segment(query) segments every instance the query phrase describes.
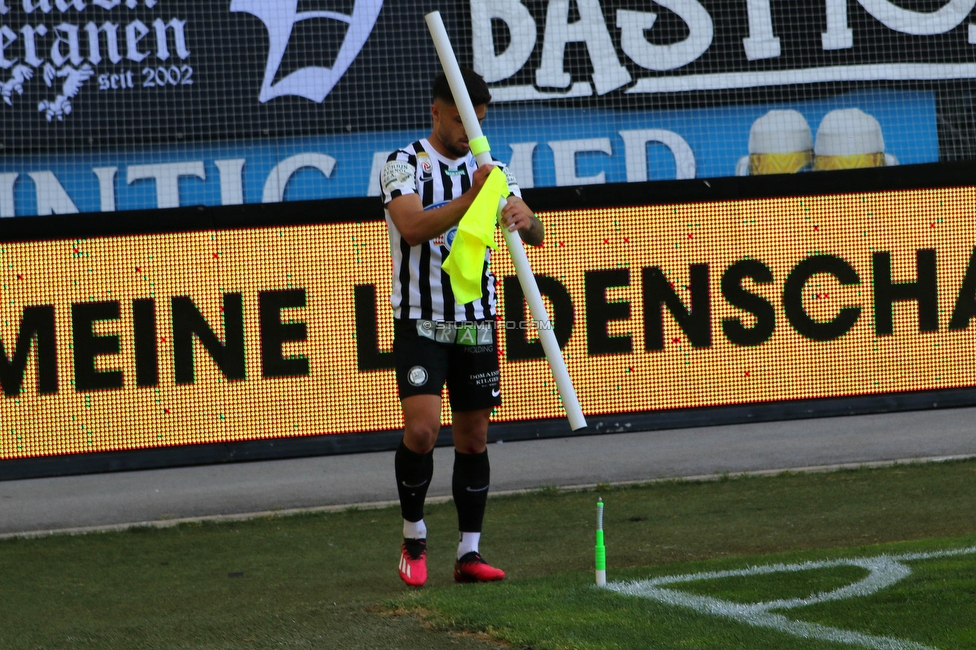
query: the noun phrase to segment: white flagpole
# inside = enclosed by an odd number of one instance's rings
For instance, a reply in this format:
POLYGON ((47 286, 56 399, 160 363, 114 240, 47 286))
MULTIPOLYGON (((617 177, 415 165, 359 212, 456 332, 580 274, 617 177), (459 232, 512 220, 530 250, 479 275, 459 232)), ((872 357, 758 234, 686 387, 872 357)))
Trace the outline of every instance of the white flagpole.
MULTIPOLYGON (((523 291, 533 317, 538 324, 540 339, 563 402, 572 430, 578 430, 587 426, 575 391, 529 262, 519 234, 502 227, 503 233, 523 291)), ((470 142, 484 137, 472 104, 444 24, 439 12, 435 11, 425 17, 467 135, 470 142)), ((486 150, 475 154, 479 165, 492 164, 491 152, 486 150)), ((499 210, 505 205, 505 199, 501 199, 499 210)))

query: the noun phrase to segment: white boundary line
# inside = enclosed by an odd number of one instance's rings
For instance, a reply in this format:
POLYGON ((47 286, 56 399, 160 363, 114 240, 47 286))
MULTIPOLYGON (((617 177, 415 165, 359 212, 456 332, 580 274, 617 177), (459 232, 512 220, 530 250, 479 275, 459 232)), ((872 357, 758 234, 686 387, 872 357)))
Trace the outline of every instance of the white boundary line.
POLYGON ((761 565, 743 569, 668 576, 636 581, 609 583, 606 588, 617 593, 645 598, 666 604, 686 607, 701 613, 735 620, 749 625, 777 630, 802 638, 830 641, 879 650, 936 650, 933 648, 909 641, 872 635, 794 620, 770 611, 799 608, 824 602, 869 596, 896 583, 911 574, 911 569, 902 562, 976 554, 976 546, 966 548, 926 553, 914 553, 892 556, 884 555, 862 558, 850 558, 794 564, 761 565), (868 577, 830 592, 823 592, 804 598, 785 599, 749 604, 737 603, 660 587, 666 585, 731 577, 751 576, 785 572, 797 572, 851 565, 869 571, 868 577))
MULTIPOLYGON (((856 462, 762 470, 754 470, 650 479, 554 486, 540 486, 532 488, 492 491, 489 496, 496 497, 524 494, 550 489, 562 492, 586 491, 609 487, 623 487, 673 482, 704 482, 750 476, 768 476, 786 473, 824 473, 849 469, 878 468, 909 464, 948 462, 976 458, 973 454, 908 458, 883 461, 856 462)), ((368 510, 395 506, 400 503, 395 500, 258 511, 242 513, 209 515, 68 528, 16 532, 0 534, 0 540, 19 538, 32 538, 56 535, 74 535, 122 531, 134 528, 165 528, 192 523, 243 521, 255 519, 281 517, 318 513, 333 513, 359 509, 368 510)), ((426 503, 444 503, 453 500, 450 495, 428 497, 426 503)))

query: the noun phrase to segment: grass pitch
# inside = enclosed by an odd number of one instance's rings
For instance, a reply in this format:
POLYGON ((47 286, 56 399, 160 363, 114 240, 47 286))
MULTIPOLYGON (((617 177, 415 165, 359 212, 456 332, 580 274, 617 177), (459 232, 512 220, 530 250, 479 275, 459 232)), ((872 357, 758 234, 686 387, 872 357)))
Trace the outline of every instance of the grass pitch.
MULTIPOLYGON (((826 473, 739 478, 700 483, 678 482, 574 493, 552 490, 490 499, 482 550, 488 559, 508 572, 507 582, 491 585, 453 585, 452 574, 456 521, 452 504, 432 505, 427 512, 430 579, 426 589, 409 592, 396 577, 400 524, 398 509, 367 510, 85 535, 0 541, 0 648, 410 648, 649 648, 839 648, 838 643, 808 639, 644 598, 593 589, 593 533, 596 496, 605 498, 609 578, 615 581, 741 569, 755 564, 786 563, 976 546, 976 460, 826 473)), ((887 589, 858 599, 824 602, 786 612, 792 620, 940 649, 974 647, 974 555, 910 562, 911 574, 887 589)), ((839 565, 824 570, 777 574, 770 581, 742 575, 670 585, 693 595, 735 603, 752 603, 837 589, 864 576, 864 570, 839 565)))
POLYGON ((591 575, 577 572, 494 585, 478 585, 466 590, 449 587, 408 594, 401 599, 404 609, 417 612, 431 626, 446 630, 459 629, 478 630, 522 648, 537 650, 603 650, 633 648, 743 650, 759 648, 790 650, 822 650, 842 648, 872 648, 883 650, 963 649, 976 647, 976 535, 918 543, 877 545, 863 548, 769 555, 620 570, 607 590, 595 588, 591 575), (851 586, 879 575, 846 562, 876 561, 882 556, 897 557, 916 555, 923 557, 894 563, 911 570, 907 576, 868 595, 847 594, 851 586), (641 587, 657 580, 668 584, 654 587, 656 599, 640 595, 641 587), (781 607, 765 609, 772 600, 781 607), (772 566, 776 572, 761 573, 772 566))

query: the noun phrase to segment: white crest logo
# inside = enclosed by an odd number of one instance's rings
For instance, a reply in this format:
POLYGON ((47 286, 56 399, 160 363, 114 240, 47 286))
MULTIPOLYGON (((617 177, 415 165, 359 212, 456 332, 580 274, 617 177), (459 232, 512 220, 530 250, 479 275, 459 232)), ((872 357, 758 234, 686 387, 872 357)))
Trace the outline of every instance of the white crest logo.
POLYGON ((293 95, 302 97, 321 103, 331 91, 362 49, 372 30, 382 6, 383 0, 356 0, 352 15, 329 11, 298 11, 298 0, 232 0, 230 11, 250 13, 260 19, 266 27, 269 35, 269 48, 268 59, 259 99, 262 104, 278 96, 293 95), (310 66, 295 71, 279 81, 274 83, 294 27, 299 22, 317 18, 325 18, 347 23, 349 27, 332 67, 310 66))
MULTIPOLYGON (((71 99, 77 95, 86 81, 94 74, 93 68, 87 63, 76 69, 69 64, 57 69, 49 63, 45 63, 43 69, 43 78, 46 85, 50 88, 54 88, 54 82, 58 79, 65 79, 60 92, 53 100, 42 100, 38 105, 38 109, 50 123, 55 117, 60 122, 72 112, 72 106, 71 99)), ((33 77, 34 69, 26 65, 18 64, 13 68, 12 75, 6 82, 0 83, 0 95, 5 103, 14 107, 13 94, 23 95, 25 82, 33 77)))

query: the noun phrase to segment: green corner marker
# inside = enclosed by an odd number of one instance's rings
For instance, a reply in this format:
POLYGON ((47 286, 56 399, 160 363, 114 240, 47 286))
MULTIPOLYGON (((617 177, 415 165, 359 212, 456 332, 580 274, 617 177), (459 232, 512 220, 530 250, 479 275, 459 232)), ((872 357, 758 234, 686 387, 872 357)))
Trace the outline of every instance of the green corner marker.
POLYGON ((603 518, 603 509, 604 505, 600 497, 597 504, 597 523, 595 553, 595 565, 596 585, 601 587, 606 585, 606 551, 604 543, 603 518))

